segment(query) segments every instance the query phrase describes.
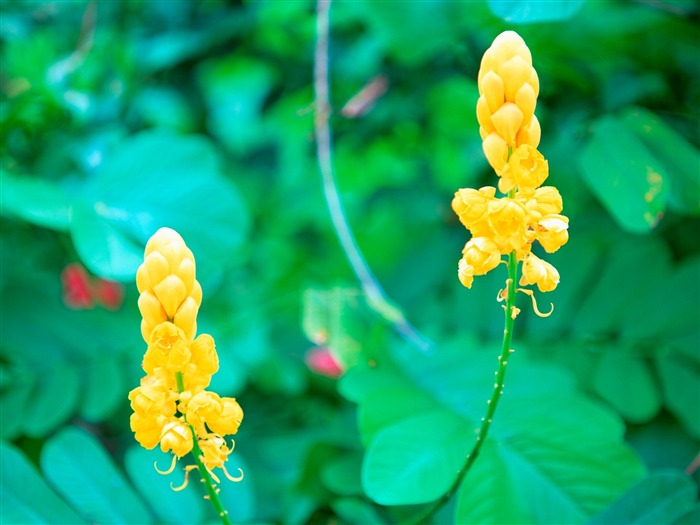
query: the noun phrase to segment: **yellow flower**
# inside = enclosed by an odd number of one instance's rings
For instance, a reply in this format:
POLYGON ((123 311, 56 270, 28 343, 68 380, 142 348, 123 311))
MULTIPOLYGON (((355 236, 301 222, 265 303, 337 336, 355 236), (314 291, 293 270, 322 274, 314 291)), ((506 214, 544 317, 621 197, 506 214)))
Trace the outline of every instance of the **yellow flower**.
POLYGON ((555 252, 568 241, 568 218, 562 215, 548 215, 537 221, 535 229, 535 236, 538 242, 542 245, 546 252, 551 253, 555 252))
POLYGON ((471 230, 478 223, 487 219, 488 203, 494 199, 496 189, 492 187, 485 187, 478 190, 469 188, 457 190, 451 206, 464 226, 471 230))
POLYGON ((523 144, 516 149, 511 155, 505 167, 499 172, 500 178, 498 188, 503 193, 508 193, 511 189, 516 188, 521 190, 540 187, 548 176, 548 164, 541 153, 533 147, 527 144, 523 144))
POLYGON ((188 425, 179 419, 176 419, 167 423, 163 428, 161 438, 161 451, 166 452, 171 451, 179 458, 191 452, 193 447, 193 440, 192 433, 188 425))
POLYGON ((518 249, 528 242, 526 234, 527 230, 527 213, 524 204, 519 200, 504 197, 493 201, 489 203, 488 220, 492 230, 492 237, 501 253, 505 254, 518 249))
POLYGON ((483 275, 494 268, 500 263, 501 257, 501 253, 493 240, 487 237, 475 237, 467 242, 463 250, 463 258, 459 261, 458 274, 460 280, 465 287, 470 288, 473 281, 473 276, 478 275, 483 275))
POLYGON ((523 262, 522 275, 519 284, 523 286, 536 284, 541 292, 546 292, 554 290, 559 282, 560 278, 559 274, 555 267, 539 258, 530 252, 523 262))

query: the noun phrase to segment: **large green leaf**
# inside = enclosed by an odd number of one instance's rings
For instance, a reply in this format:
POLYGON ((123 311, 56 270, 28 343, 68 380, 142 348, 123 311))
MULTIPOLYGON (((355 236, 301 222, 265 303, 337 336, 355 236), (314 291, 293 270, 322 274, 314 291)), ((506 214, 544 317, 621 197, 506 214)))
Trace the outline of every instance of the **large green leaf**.
POLYGON ((653 525, 678 523, 676 521, 692 510, 697 501, 697 487, 690 478, 677 471, 660 471, 652 474, 637 483, 619 499, 599 514, 586 523, 590 525, 616 525, 620 524, 637 525, 653 525))
POLYGON ((642 108, 630 108, 623 113, 621 119, 643 142, 650 152, 663 163, 667 172, 671 178, 670 183, 669 205, 678 212, 696 215, 700 214, 700 151, 677 132, 656 115, 642 108))
POLYGON ((173 491, 170 486, 179 487, 184 483, 184 461, 180 462, 179 468, 169 475, 162 475, 155 471, 156 466, 162 470, 166 470, 173 458, 172 454, 165 454, 158 448, 149 451, 136 444, 128 449, 125 456, 125 468, 132 482, 159 519, 166 523, 185 524, 192 524, 201 522, 205 515, 205 502, 199 492, 199 483, 195 483, 199 478, 196 471, 189 476, 189 487, 185 490, 178 492, 173 491))
POLYGON ((665 210, 670 183, 665 166, 651 154, 644 144, 625 124, 615 117, 606 115, 594 122, 590 140, 579 157, 579 165, 584 179, 611 215, 625 230, 635 233, 646 233, 657 225, 665 210))
POLYGON ((74 525, 86 522, 59 497, 45 482, 22 452, 9 443, 0 440, 0 502, 0 521, 4 524, 32 524, 43 525, 48 523, 74 525))
POLYGON ((84 369, 84 389, 80 406, 80 415, 90 422, 102 421, 109 417, 120 404, 124 402, 125 393, 128 389, 125 384, 124 375, 117 360, 108 356, 91 361, 84 369))
POLYGON ((22 417, 24 434, 35 437, 43 437, 70 417, 80 402, 80 376, 78 370, 70 364, 59 364, 52 367, 37 371, 37 377, 29 401, 25 407, 22 417))
POLYGON ((160 227, 167 226, 179 231, 195 254, 201 275, 217 274, 223 266, 232 264, 236 250, 246 235, 248 220, 241 198, 231 182, 223 177, 216 151, 206 138, 195 136, 184 137, 161 131, 149 131, 127 138, 86 185, 82 197, 74 203, 71 232, 76 248, 86 265, 97 275, 124 281, 133 279, 137 268, 142 259, 145 242, 160 227))
POLYGON ((152 517, 142 501, 127 482, 108 453, 92 435, 76 427, 67 427, 46 442, 41 455, 41 467, 47 479, 58 493, 73 505, 81 516, 92 523, 111 524, 152 523, 152 517))
POLYGON ((488 0, 488 5, 493 13, 507 22, 517 24, 558 21, 565 20, 574 16, 584 3, 584 0, 552 0, 545 2, 534 0, 488 0))
POLYGON ((385 428, 377 434, 368 449, 363 466, 362 479, 365 490, 377 502, 384 505, 417 504, 433 501, 445 493, 454 482, 460 467, 469 451, 471 444, 466 438, 470 433, 471 428, 463 419, 446 410, 425 412, 385 428))
POLYGON ((4 170, 0 170, 0 184, 2 188, 0 195, 0 209, 3 215, 15 215, 33 224, 61 231, 67 230, 70 222, 70 200, 65 191, 55 183, 42 179, 30 177, 21 177, 9 174, 4 170))
POLYGON ((607 401, 628 421, 635 423, 643 423, 649 421, 657 414, 661 407, 661 396, 655 380, 653 370, 649 363, 638 352, 625 348, 617 348, 610 346, 605 347, 596 365, 595 374, 593 378, 593 389, 607 401))
MULTIPOLYGON (((469 473, 462 483, 457 508, 457 521, 461 523, 497 523, 502 519, 520 522, 555 523, 558 519, 577 524, 602 509, 643 473, 643 466, 622 440, 624 428, 617 417, 577 393, 570 378, 557 368, 529 362, 517 351, 509 361, 505 391, 482 454, 475 463, 479 469, 469 473), (488 490, 489 483, 512 490, 488 490)), ((373 423, 363 467, 363 485, 368 495, 379 503, 396 505, 422 503, 438 497, 447 490, 474 444, 478 423, 485 414, 488 398, 493 388, 493 375, 497 362, 493 353, 479 350, 473 342, 464 341, 438 348, 433 355, 424 356, 402 346, 392 357, 378 358, 374 367, 356 366, 344 379, 343 392, 359 399, 360 413, 376 405, 392 404, 383 426, 378 419, 373 423), (385 397, 388 390, 413 387, 414 394, 385 397), (431 401, 416 401, 422 397, 431 401)), ((373 412, 381 418, 382 410, 372 408, 373 412)))

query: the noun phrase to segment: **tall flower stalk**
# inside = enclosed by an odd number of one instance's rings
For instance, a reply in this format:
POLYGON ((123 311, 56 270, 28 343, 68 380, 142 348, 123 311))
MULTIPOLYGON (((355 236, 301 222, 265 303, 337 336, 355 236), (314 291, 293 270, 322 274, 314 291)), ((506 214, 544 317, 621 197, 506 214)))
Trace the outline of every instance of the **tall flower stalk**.
POLYGON ((220 480, 214 469, 220 469, 230 481, 239 481, 243 478, 230 476, 225 464, 235 444, 226 442, 225 435, 236 433, 243 418, 243 412, 237 401, 206 390, 219 366, 214 340, 206 333, 195 337, 197 329, 196 318, 202 298, 202 289, 196 278, 194 256, 178 233, 168 228, 160 228, 148 241, 145 250, 144 262, 137 271, 137 286, 140 293, 138 304, 142 316, 141 333, 148 347, 141 364, 147 375, 141 379, 140 386, 128 393, 133 412, 129 422, 137 440, 145 449, 152 449, 160 444, 161 451, 173 453, 171 467, 163 472, 155 466, 158 473, 166 475, 172 473, 178 460, 191 452, 196 464, 185 466, 185 481, 180 487, 170 487, 177 492, 187 487, 190 471, 197 469, 207 491, 205 498, 211 501, 222 523, 230 524, 228 513, 221 503, 218 485, 220 480))
POLYGON ((476 109, 485 156, 499 178, 497 187, 487 186, 479 189, 463 188, 455 193, 452 206, 460 221, 470 232, 471 238, 464 247, 458 266, 458 278, 465 287, 471 288, 475 276, 483 275, 503 264, 508 268, 505 286, 498 294, 498 300, 504 302, 505 318, 504 335, 492 392, 473 447, 450 490, 417 521, 425 521, 450 499, 477 458, 488 433, 504 388, 507 365, 513 350, 511 344, 516 317, 520 311, 515 304, 517 291, 531 296, 535 314, 547 317, 539 311, 532 290, 516 286, 536 285, 540 292, 547 292, 555 289, 561 279, 556 268, 533 253, 533 243, 539 243, 546 253, 553 253, 568 241, 568 218, 562 215, 562 199, 556 187, 542 185, 548 177, 548 163, 537 149, 540 139, 540 125, 534 113, 539 89, 539 80, 533 65, 530 51, 521 37, 513 31, 505 31, 498 36, 483 56, 478 76, 479 97, 476 109))

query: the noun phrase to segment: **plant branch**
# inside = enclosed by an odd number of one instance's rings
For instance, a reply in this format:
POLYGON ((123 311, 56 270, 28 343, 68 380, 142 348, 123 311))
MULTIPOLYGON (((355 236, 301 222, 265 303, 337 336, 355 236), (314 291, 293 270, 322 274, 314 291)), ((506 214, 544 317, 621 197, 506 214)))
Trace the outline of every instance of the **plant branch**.
MULTIPOLYGON (((217 488, 208 470, 201 460, 202 454, 201 450, 198 444, 198 438, 194 427, 188 422, 185 415, 185 421, 188 425, 192 435, 193 441, 193 448, 191 453, 194 459, 208 494, 208 498, 214 507, 217 514, 223 525, 232 525, 228 515, 228 511, 224 507, 219 497, 217 488)), ((185 390, 184 387, 183 377, 181 372, 176 372, 176 379, 179 393, 181 393, 185 390)))
POLYGON ((432 347, 432 343, 409 323, 401 310, 394 305, 388 298, 367 264, 357 244, 344 212, 334 175, 332 156, 332 142, 329 120, 331 109, 329 98, 328 45, 330 0, 317 0, 316 41, 314 64, 315 117, 314 121, 318 164, 322 178, 324 195, 335 232, 350 264, 361 285, 370 307, 390 324, 406 340, 422 351, 427 351, 432 347))
POLYGON ((446 504, 458 489, 466 475, 479 455, 481 448, 487 437, 497 406, 503 394, 506 370, 509 357, 512 352, 511 345, 515 314, 514 316, 518 267, 519 263, 516 258, 516 254, 513 250, 509 255, 507 264, 508 272, 505 303, 505 326, 501 352, 498 358, 498 367, 493 391, 487 403, 487 409, 485 417, 481 419, 481 425, 474 445, 471 451, 467 456, 464 465, 460 470, 454 482, 446 493, 422 514, 404 525, 425 523, 441 508, 446 504))

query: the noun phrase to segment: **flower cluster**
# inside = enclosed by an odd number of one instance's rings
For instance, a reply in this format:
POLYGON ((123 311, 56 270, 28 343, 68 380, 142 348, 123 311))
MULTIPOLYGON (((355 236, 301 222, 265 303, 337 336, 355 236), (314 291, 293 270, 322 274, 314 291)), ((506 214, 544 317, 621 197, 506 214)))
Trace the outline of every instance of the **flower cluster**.
POLYGON ((243 418, 242 409, 234 398, 219 397, 216 393, 205 390, 219 366, 213 338, 205 333, 196 337, 196 317, 202 298, 202 290, 195 276, 195 260, 181 236, 172 229, 160 228, 146 244, 144 262, 137 271, 137 286, 140 293, 138 304, 142 316, 141 333, 148 346, 141 365, 147 374, 141 381, 140 386, 128 393, 133 412, 130 421, 136 440, 145 448, 151 449, 159 444, 164 453, 170 451, 174 454, 171 473, 177 459, 194 450, 198 458, 214 479, 219 480, 210 470, 221 467, 228 479, 239 480, 229 475, 224 465, 233 447, 229 448, 223 436, 236 433, 243 418))
POLYGON ((540 138, 540 126, 534 112, 539 91, 539 80, 532 63, 530 51, 521 37, 513 31, 505 31, 498 36, 483 57, 478 77, 479 98, 476 111, 486 158, 499 177, 498 189, 506 196, 496 198, 496 187, 458 189, 452 202, 452 207, 462 223, 473 235, 465 245, 458 271, 460 282, 469 289, 475 276, 485 274, 500 264, 502 256, 514 253, 518 261, 524 262, 520 285, 537 285, 542 292, 554 290, 559 281, 559 274, 554 267, 531 252, 532 243, 537 240, 548 254, 554 252, 568 241, 568 218, 560 214, 563 208, 561 196, 555 187, 542 185, 548 176, 548 163, 537 149, 540 138))

